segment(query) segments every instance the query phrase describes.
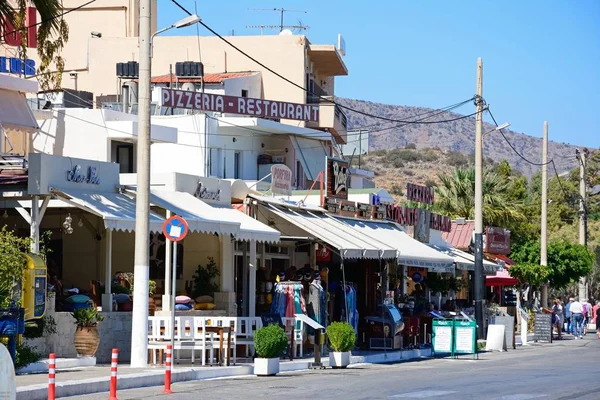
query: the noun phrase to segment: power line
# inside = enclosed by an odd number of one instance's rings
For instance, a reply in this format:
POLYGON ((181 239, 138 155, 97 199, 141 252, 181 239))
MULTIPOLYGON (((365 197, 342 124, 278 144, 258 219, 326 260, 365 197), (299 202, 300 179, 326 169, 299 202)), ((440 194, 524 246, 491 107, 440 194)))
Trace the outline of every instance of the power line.
MULTIPOLYGON (((343 109, 373 118, 393 122, 407 124, 438 124, 448 122, 452 122, 461 119, 468 118, 477 114, 477 112, 470 115, 447 120, 435 121, 422 121, 418 122, 391 118, 376 115, 349 107, 336 102, 326 97, 316 94, 284 76, 267 66, 238 47, 222 36, 202 21, 197 22, 238 52, 273 74, 281 79, 302 90, 310 95, 318 98, 324 101, 335 105, 343 109)), ((188 15, 192 15, 192 13, 185 8, 176 0, 170 0, 188 15)))

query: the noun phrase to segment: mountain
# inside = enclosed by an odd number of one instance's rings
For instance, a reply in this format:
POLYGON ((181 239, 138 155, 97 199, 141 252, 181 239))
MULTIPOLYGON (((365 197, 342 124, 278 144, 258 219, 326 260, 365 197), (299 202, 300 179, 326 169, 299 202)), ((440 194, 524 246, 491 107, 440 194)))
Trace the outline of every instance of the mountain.
MULTIPOLYGON (((369 151, 385 149, 405 148, 409 144, 415 144, 417 149, 436 148, 458 152, 468 155, 474 154, 475 142, 475 117, 437 124, 400 124, 369 117, 346 109, 349 130, 359 128, 371 130, 369 151), (388 127, 394 127, 387 130, 377 131, 388 127)), ((440 112, 437 110, 420 107, 391 105, 338 97, 336 100, 343 105, 370 114, 398 120, 415 120, 426 117, 430 113, 440 112)), ((499 132, 494 132, 484 137, 484 156, 497 162, 507 159, 513 168, 518 170, 528 177, 541 170, 540 166, 533 165, 525 161, 514 152, 499 132)), ((528 160, 535 163, 541 163, 542 139, 504 129, 504 133, 515 149, 528 160)), ((579 165, 574 153, 577 146, 549 141, 548 151, 549 159, 554 159, 559 174, 579 165)), ((447 120, 463 116, 452 112, 444 112, 434 116, 426 121, 447 120)), ((484 133, 492 130, 494 126, 484 122, 484 133)), ((549 169, 550 177, 554 172, 550 164, 549 169)), ((349 136, 349 141, 357 138, 349 136)), ((540 132, 543 125, 540 121, 540 132)))

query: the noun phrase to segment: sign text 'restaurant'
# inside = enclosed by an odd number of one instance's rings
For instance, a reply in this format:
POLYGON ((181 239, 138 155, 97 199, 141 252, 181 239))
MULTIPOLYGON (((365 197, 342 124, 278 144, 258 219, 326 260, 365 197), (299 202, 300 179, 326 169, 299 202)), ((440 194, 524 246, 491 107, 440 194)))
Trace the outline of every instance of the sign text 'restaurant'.
POLYGON ((192 109, 233 114, 247 115, 257 117, 275 119, 287 119, 314 122, 319 122, 319 106, 260 99, 204 93, 163 88, 161 96, 161 105, 166 107, 192 109))

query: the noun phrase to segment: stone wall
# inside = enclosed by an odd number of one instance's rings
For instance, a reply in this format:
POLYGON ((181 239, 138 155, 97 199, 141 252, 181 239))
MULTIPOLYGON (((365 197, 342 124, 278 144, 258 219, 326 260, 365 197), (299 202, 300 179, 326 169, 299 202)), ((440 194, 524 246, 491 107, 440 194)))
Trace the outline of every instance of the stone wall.
MULTIPOLYGON (((106 364, 110 363, 111 357, 111 352, 113 348, 119 349, 119 362, 130 362, 132 316, 132 312, 112 312, 110 313, 99 313, 104 316, 104 320, 98 326, 100 337, 100 343, 96 355, 97 363, 106 364)), ((46 315, 53 317, 56 323, 56 333, 41 338, 31 339, 24 339, 27 344, 35 347, 38 352, 45 358, 51 353, 55 353, 57 358, 71 358, 77 356, 74 345, 74 335, 76 328, 75 321, 69 312, 54 312, 54 307, 48 307, 46 315)))

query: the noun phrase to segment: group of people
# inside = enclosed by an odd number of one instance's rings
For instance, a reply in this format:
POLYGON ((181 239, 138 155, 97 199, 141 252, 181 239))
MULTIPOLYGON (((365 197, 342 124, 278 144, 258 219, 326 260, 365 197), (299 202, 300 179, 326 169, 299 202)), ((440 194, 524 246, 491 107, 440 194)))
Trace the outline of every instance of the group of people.
MULTIPOLYGON (((588 324, 600 322, 600 301, 598 301, 594 307, 586 298, 581 301, 576 297, 571 297, 565 306, 560 299, 553 300, 552 315, 552 320, 558 332, 559 340, 564 332, 572 335, 577 339, 582 339, 587 333, 588 324)), ((600 338, 600 330, 596 329, 599 340, 600 338)))

